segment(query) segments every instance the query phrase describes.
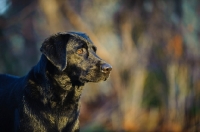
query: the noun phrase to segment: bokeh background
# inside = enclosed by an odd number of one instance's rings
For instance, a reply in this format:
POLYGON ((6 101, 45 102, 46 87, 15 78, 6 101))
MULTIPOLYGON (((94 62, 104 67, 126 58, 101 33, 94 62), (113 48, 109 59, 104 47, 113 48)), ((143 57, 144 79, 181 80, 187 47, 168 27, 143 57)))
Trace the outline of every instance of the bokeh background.
POLYGON ((200 36, 200 0, 0 0, 0 73, 7 73, 22 76, 26 74, 39 60, 41 54, 39 49, 44 39, 53 34, 64 31, 79 31, 87 33, 98 48, 97 52, 99 56, 111 64, 113 68, 110 78, 106 82, 86 84, 81 99, 81 104, 80 123, 82 132, 185 132, 200 132, 200 46, 199 42, 200 36))

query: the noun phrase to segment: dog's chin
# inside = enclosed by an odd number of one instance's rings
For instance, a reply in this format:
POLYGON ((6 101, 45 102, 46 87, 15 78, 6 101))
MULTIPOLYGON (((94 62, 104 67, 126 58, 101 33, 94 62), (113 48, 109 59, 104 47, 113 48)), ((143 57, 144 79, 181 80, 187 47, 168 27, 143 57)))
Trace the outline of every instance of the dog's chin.
POLYGON ((92 77, 86 78, 88 77, 80 78, 80 81, 85 83, 90 82, 96 83, 101 81, 105 81, 109 78, 109 74, 106 75, 98 77, 92 77))

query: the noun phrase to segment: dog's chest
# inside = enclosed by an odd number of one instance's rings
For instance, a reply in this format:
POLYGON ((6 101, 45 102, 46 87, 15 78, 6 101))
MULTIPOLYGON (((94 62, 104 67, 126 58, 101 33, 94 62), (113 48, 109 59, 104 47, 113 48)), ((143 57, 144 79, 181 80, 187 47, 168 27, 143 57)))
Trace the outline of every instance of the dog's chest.
POLYGON ((55 110, 45 110, 39 109, 41 110, 33 110, 29 105, 27 108, 27 105, 24 101, 23 114, 20 124, 23 124, 20 129, 29 128, 28 130, 33 131, 40 131, 47 132, 53 130, 61 131, 65 129, 66 128, 71 128, 78 117, 78 111, 76 110, 55 110))
POLYGON ((68 125, 66 124, 68 124, 73 121, 72 120, 70 117, 73 117, 73 113, 63 114, 65 115, 58 115, 61 113, 54 114, 46 113, 41 114, 44 116, 44 120, 48 121, 50 126, 51 126, 59 130, 60 131, 68 125))

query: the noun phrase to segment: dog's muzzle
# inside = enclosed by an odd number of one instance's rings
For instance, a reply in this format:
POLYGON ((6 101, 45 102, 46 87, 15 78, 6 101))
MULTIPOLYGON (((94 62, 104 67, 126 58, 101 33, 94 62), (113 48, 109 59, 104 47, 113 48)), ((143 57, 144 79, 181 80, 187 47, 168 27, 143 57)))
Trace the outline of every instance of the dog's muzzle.
POLYGON ((101 72, 106 73, 110 73, 111 69, 112 71, 112 66, 106 63, 105 63, 101 65, 101 72))

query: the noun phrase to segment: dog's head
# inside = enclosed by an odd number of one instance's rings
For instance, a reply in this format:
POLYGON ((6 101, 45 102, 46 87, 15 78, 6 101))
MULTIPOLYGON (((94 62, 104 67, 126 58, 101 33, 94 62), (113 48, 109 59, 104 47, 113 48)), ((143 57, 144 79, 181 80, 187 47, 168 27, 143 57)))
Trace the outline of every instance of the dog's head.
POLYGON ((65 32, 63 33, 59 33, 52 36, 46 39, 42 45, 41 50, 40 48, 41 51, 51 63, 61 71, 69 76, 72 81, 78 81, 82 83, 89 82, 97 82, 102 80, 106 80, 109 76, 110 72, 113 68, 111 66, 96 55, 96 51, 97 49, 93 44, 89 37, 84 33, 78 32, 65 32))

